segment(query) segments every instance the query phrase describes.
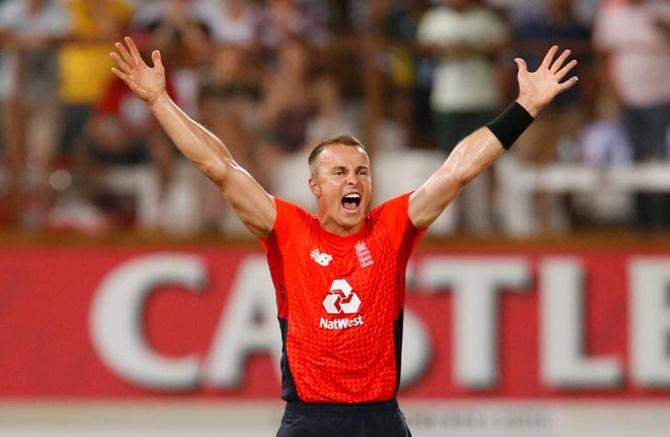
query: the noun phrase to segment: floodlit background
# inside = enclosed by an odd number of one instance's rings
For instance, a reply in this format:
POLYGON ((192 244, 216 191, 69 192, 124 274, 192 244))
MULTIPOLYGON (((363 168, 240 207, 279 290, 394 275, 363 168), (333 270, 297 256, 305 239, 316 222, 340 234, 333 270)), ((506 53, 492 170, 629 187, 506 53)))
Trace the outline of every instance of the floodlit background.
POLYGON ((168 72, 168 91, 181 107, 225 142, 233 155, 269 192, 314 208, 307 184, 309 151, 323 139, 349 132, 364 141, 372 158, 375 204, 421 185, 440 165, 459 140, 494 117, 517 95, 515 57, 524 57, 532 70, 552 44, 572 49, 580 81, 574 89, 560 96, 491 170, 470 184, 430 229, 409 270, 400 402, 415 436, 663 436, 670 425, 670 352, 668 348, 670 259, 670 2, 661 0, 0 0, 0 435, 186 435, 273 436, 282 410, 277 369, 279 336, 272 289, 260 246, 244 229, 215 187, 182 158, 146 109, 110 72, 112 43, 130 34, 145 55, 160 48, 168 72))

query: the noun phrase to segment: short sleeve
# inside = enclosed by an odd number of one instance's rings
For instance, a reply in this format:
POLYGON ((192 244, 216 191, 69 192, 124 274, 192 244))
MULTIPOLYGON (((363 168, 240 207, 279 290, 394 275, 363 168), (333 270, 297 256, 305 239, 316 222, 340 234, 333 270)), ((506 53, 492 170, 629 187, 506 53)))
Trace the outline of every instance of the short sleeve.
POLYGON ((393 244, 395 248, 401 251, 405 250, 407 258, 414 249, 425 233, 427 229, 419 229, 410 221, 408 209, 410 193, 405 193, 395 198, 391 199, 375 208, 371 213, 371 218, 386 228, 393 244))
POLYGON ((417 31, 417 38, 420 43, 439 43, 442 39, 443 30, 441 31, 440 21, 441 21, 439 17, 435 11, 429 11, 420 19, 417 31))
POLYGON ((72 26, 70 16, 66 11, 60 7, 57 7, 54 11, 50 20, 50 34, 55 37, 62 37, 66 35, 70 31, 72 26))
POLYGON ((507 26, 493 13, 489 11, 484 11, 486 18, 485 20, 486 24, 483 30, 485 34, 481 36, 487 44, 496 43, 501 43, 507 41, 509 38, 509 34, 507 26))
POLYGON ((596 48, 600 50, 610 50, 616 47, 619 32, 618 27, 622 24, 617 16, 617 11, 605 10, 596 20, 594 28, 593 39, 593 43, 596 48))
POLYGON ((258 238, 267 252, 273 242, 277 244, 281 242, 291 240, 292 234, 296 229, 300 229, 299 224, 311 216, 306 211, 299 206, 274 195, 276 214, 275 222, 271 231, 266 238, 258 238))

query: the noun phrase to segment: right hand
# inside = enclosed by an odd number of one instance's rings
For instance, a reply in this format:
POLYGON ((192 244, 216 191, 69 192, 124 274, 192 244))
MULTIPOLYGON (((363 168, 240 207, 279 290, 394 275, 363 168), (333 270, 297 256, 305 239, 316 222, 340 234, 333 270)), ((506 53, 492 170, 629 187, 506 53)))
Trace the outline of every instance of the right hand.
POLYGON ((537 117, 540 111, 545 107, 559 94, 567 90, 576 84, 578 79, 574 76, 564 81, 565 76, 578 64, 574 59, 566 63, 571 54, 571 50, 564 50, 556 59, 555 56, 559 49, 555 44, 549 49, 542 63, 535 72, 529 72, 525 61, 520 58, 515 58, 518 68, 517 78, 519 86, 519 96, 517 100, 533 117, 537 117))
POLYGON ((160 53, 158 50, 154 50, 151 56, 154 66, 150 67, 144 62, 133 40, 129 37, 124 38, 125 45, 118 41, 114 45, 118 52, 111 52, 110 55, 117 65, 117 67, 112 67, 112 72, 117 76, 124 81, 131 91, 151 106, 163 95, 166 93, 166 85, 165 72, 160 53))

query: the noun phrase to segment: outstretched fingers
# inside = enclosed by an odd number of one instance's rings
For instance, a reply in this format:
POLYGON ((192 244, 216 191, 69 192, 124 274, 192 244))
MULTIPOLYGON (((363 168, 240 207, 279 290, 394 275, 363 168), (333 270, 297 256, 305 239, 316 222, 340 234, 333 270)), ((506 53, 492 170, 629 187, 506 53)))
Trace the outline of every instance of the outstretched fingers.
POLYGON ((551 66, 550 71, 553 73, 557 73, 561 68, 571 53, 570 49, 565 49, 561 54, 553 63, 551 66))
POLYGON ((130 80, 130 76, 126 73, 120 70, 120 69, 116 67, 112 67, 111 69, 112 73, 121 79, 127 84, 129 84, 130 80))
POLYGON ((117 64, 120 70, 125 73, 130 74, 132 71, 132 69, 127 63, 124 59, 115 52, 110 52, 110 56, 117 64))
POLYGON ((552 64, 555 55, 558 50, 558 47, 559 46, 555 45, 550 48, 542 62, 541 67, 541 68, 545 68, 549 69, 549 68, 552 64))
POLYGON ((131 37, 126 36, 124 39, 130 51, 130 53, 136 64, 139 64, 143 62, 143 61, 140 54, 138 49, 131 37))
POLYGON ((133 58, 127 48, 120 42, 115 42, 114 46, 120 55, 120 56, 129 66, 133 66, 136 64, 133 58))
POLYGON ((572 60, 567 64, 555 73, 555 75, 558 81, 560 81, 577 65, 578 61, 576 60, 572 60))
POLYGON ((128 85, 130 86, 134 82, 132 79, 130 74, 123 71, 116 67, 112 67, 111 70, 113 74, 114 74, 121 79, 128 85))
POLYGON ((577 60, 572 60, 565 64, 571 54, 571 50, 567 49, 563 50, 559 56, 554 60, 555 55, 558 51, 558 46, 553 45, 547 53, 542 63, 541 67, 547 68, 554 76, 559 83, 558 86, 560 93, 572 87, 578 82, 578 78, 575 76, 561 83, 561 80, 578 64, 577 60))
POLYGON ((564 82, 559 84, 559 88, 560 92, 562 92, 572 87, 578 82, 578 76, 574 76, 564 82))

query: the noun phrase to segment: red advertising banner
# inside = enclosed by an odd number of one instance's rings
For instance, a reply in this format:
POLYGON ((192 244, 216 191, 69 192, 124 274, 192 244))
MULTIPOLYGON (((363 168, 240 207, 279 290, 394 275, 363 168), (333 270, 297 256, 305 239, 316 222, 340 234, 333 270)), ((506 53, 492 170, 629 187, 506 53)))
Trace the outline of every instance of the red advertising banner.
MULTIPOLYGON (((169 396, 197 399, 278 399, 280 338, 272 285, 261 250, 208 247, 98 247, 13 247, 0 249, 0 398, 148 399, 169 396)), ((670 298, 670 252, 665 250, 593 249, 428 247, 417 251, 410 264, 406 299, 402 397, 408 399, 512 400, 535 399, 665 399, 670 397, 670 298)))

